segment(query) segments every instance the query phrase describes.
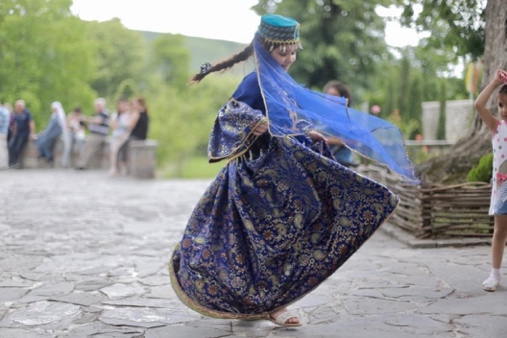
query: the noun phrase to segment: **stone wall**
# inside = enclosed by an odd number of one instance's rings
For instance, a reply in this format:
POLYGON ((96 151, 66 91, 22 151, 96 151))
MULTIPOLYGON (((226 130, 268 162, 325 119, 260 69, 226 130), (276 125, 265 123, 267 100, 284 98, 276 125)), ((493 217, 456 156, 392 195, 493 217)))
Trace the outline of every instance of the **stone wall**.
POLYGON ((435 101, 422 102, 423 113, 422 116, 422 122, 423 140, 437 140, 437 130, 438 126, 439 112, 440 102, 435 101))
POLYGON ((144 141, 130 141, 128 151, 128 171, 131 176, 138 178, 155 178, 156 158, 156 150, 159 144, 154 140, 146 140, 144 141))
MULTIPOLYGON (((445 127, 446 135, 446 140, 450 142, 455 142, 466 135, 472 125, 474 115, 473 100, 454 100, 446 102, 446 123, 445 127)), ((424 140, 436 140, 437 136, 440 102, 436 101, 422 102, 423 112, 422 120, 423 126, 423 136, 424 140)))
POLYGON ((456 142, 457 141, 464 136, 465 136, 472 126, 475 113, 475 109, 472 100, 458 100, 454 101, 447 101, 446 104, 446 128, 445 128, 447 140, 456 142))
MULTIPOLYGON (((128 174, 137 178, 154 178, 156 169, 156 151, 158 144, 155 140, 147 140, 143 141, 130 141, 128 151, 128 174)), ((34 141, 30 141, 27 145, 23 153, 21 161, 22 168, 32 169, 41 168, 49 168, 46 162, 37 159, 38 153, 37 147, 34 141)), ((97 156, 93 160, 89 169, 109 169, 110 165, 110 153, 109 142, 106 142, 104 146, 97 156)), ((53 167, 58 168, 62 167, 61 162, 63 150, 63 142, 60 138, 55 145, 54 152, 54 162, 53 167)), ((79 157, 78 148, 74 147, 69 166, 70 168, 74 168, 77 164, 79 157)))

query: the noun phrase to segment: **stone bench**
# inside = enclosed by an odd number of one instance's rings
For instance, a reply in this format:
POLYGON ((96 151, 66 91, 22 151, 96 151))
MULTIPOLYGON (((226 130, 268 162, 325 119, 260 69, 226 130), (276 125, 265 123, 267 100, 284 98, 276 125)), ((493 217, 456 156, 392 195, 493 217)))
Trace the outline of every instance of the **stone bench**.
MULTIPOLYGON (((138 178, 155 178, 156 164, 156 154, 158 142, 154 140, 142 140, 138 141, 130 141, 128 148, 128 164, 127 169, 128 175, 138 178)), ((34 141, 29 141, 23 152, 21 160, 22 168, 35 169, 48 168, 48 164, 37 159, 38 153, 37 146, 34 141)), ((109 169, 110 165, 110 146, 108 140, 104 146, 91 163, 90 169, 109 169)), ((61 162, 64 147, 63 140, 59 139, 56 143, 54 149, 54 168, 62 168, 61 162)), ((76 146, 75 146, 71 155, 69 167, 74 169, 79 159, 79 152, 76 146)))
POLYGON ((156 153, 158 145, 158 142, 154 140, 133 140, 129 142, 128 149, 128 163, 127 170, 129 175, 138 178, 155 178, 156 160, 156 153))

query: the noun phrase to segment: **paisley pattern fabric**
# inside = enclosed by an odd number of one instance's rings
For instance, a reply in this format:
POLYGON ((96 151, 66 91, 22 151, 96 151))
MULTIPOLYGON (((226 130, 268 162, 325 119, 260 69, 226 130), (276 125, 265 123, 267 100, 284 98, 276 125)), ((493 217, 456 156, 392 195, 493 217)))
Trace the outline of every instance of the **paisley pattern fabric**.
POLYGON ((256 139, 250 135, 257 124, 267 121, 262 111, 253 109, 244 103, 231 99, 228 103, 221 108, 215 121, 210 137, 208 145, 208 157, 211 163, 240 154, 247 150, 256 139))
MULTIPOLYGON (((181 241, 175 249, 170 262, 170 274, 173 287, 179 297, 187 306, 205 315, 222 318, 254 318, 265 317, 275 310, 295 302, 315 288, 340 267, 378 228, 391 215, 398 203, 398 198, 385 187, 358 174, 334 161, 325 143, 314 143, 304 135, 276 137, 266 134, 256 140, 241 153, 235 153, 240 138, 250 134, 243 124, 237 121, 224 124, 229 137, 220 132, 211 138, 221 137, 218 143, 224 145, 219 157, 234 155, 207 189, 192 213, 181 241)), ((242 108, 242 113, 254 120, 263 118, 256 110, 242 108)), ((222 114, 220 123, 227 121, 222 114)), ((210 146, 212 152, 219 151, 210 146)))

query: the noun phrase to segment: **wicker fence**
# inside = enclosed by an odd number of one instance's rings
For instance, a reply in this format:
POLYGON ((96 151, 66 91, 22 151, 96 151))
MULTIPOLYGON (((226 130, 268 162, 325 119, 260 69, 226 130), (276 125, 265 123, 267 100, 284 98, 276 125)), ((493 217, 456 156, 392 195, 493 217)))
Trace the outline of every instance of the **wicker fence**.
POLYGON ((440 239, 458 237, 491 237, 493 230, 493 218, 488 214, 491 190, 491 185, 480 182, 471 182, 455 185, 440 185, 424 183, 417 185, 405 183, 398 177, 383 168, 369 165, 358 170, 361 174, 385 185, 400 197, 400 204, 390 219, 390 223, 400 227, 408 231, 418 238, 425 238, 440 239))

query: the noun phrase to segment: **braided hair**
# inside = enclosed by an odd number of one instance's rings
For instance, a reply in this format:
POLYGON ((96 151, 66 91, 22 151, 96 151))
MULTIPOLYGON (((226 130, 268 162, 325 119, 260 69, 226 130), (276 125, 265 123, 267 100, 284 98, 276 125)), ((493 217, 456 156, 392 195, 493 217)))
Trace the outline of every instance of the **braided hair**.
POLYGON ((236 64, 248 60, 253 54, 253 40, 250 44, 241 51, 225 60, 217 62, 212 65, 208 64, 207 63, 208 67, 204 66, 201 67, 201 72, 193 75, 190 81, 191 84, 200 82, 206 76, 211 73, 220 71, 223 72, 231 68, 236 64))
POLYGON ((268 41, 262 37, 257 36, 248 46, 238 53, 233 55, 227 59, 222 61, 217 62, 213 64, 206 63, 201 66, 201 71, 191 77, 190 84, 198 83, 205 77, 209 74, 215 72, 224 72, 228 70, 238 63, 243 62, 249 59, 253 55, 254 49, 254 44, 256 39, 260 42, 264 49, 270 52, 275 49, 281 46, 288 45, 281 43, 275 43, 268 41))

